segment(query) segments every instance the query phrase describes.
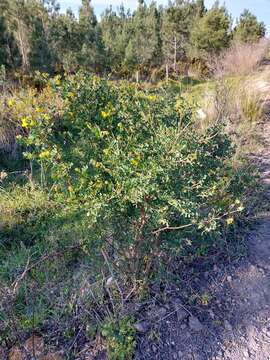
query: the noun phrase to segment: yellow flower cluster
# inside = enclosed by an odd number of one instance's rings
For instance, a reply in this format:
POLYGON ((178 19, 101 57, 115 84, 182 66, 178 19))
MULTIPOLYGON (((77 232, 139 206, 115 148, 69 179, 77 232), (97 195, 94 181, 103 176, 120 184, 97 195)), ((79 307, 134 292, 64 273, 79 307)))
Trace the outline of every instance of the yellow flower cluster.
POLYGON ((14 99, 9 99, 7 103, 9 107, 12 107, 13 106, 15 102, 14 103, 14 99))
POLYGON ((106 119, 110 117, 114 114, 115 110, 111 102, 109 102, 106 107, 106 109, 101 111, 100 114, 103 119, 106 119))
POLYGON ((149 95, 148 94, 147 99, 151 101, 156 101, 157 100, 157 96, 155 95, 149 95))
POLYGON ((50 151, 48 150, 44 150, 39 154, 39 158, 42 160, 48 159, 50 156, 50 151))
POLYGON ((36 125, 36 121, 30 116, 25 116, 21 118, 21 126, 24 128, 30 128, 36 125))
POLYGON ((234 218, 233 217, 229 217, 229 219, 228 217, 226 221, 227 225, 230 225, 234 223, 234 218))

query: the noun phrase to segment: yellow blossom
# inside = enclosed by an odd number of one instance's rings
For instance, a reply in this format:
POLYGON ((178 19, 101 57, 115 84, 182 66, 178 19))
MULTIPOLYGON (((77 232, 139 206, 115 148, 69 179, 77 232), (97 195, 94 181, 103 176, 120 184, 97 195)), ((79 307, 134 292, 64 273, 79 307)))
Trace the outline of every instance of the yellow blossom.
POLYGON ((149 95, 148 98, 148 100, 153 101, 157 100, 157 96, 155 95, 149 95))
POLYGON ((108 111, 109 112, 103 111, 101 111, 101 114, 102 118, 106 119, 107 118, 110 116, 110 112, 108 111))
POLYGON ((54 84, 57 86, 59 86, 61 84, 60 77, 58 76, 56 76, 54 80, 54 84))
POLYGON ((132 159, 130 162, 132 165, 136 167, 136 165, 137 167, 139 163, 139 159, 132 159))
POLYGON ((70 98, 74 98, 75 97, 75 93, 71 92, 68 92, 67 96, 70 98))
POLYGON ((50 155, 50 151, 49 150, 45 150, 43 151, 39 154, 39 158, 42 159, 47 159, 50 155))
POLYGON ((230 225, 234 223, 234 218, 232 217, 230 217, 226 219, 227 226, 228 225, 230 225))
POLYGON ((43 114, 43 116, 44 120, 49 121, 50 120, 50 116, 47 114, 43 114))
POLYGON ((13 99, 9 99, 8 102, 7 102, 9 107, 12 107, 14 104, 14 100, 13 99))
POLYGON ((107 118, 113 115, 113 114, 115 110, 111 102, 109 102, 106 107, 106 109, 101 111, 100 113, 102 118, 106 119, 107 118))
POLYGON ((23 117, 21 120, 21 125, 23 128, 27 128, 29 124, 28 119, 27 117, 23 117))

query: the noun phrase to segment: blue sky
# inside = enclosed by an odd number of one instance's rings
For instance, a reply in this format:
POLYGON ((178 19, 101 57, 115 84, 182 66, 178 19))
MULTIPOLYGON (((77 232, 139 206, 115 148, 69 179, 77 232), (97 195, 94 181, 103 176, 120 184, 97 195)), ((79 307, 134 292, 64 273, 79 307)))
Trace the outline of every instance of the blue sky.
MULTIPOLYGON (((225 4, 234 18, 238 17, 244 8, 248 8, 257 16, 260 21, 264 21, 268 29, 268 33, 270 33, 270 0, 224 0, 225 4)), ((95 9, 96 14, 100 15, 105 8, 110 5, 117 7, 123 2, 125 7, 133 9, 136 8, 137 0, 127 0, 123 1, 119 0, 92 0, 92 3, 95 9)), ((69 7, 76 11, 81 3, 81 0, 58 0, 61 6, 62 10, 64 10, 69 7)), ((213 4, 214 0, 206 0, 205 2, 208 8, 213 4)), ((166 4, 168 0, 157 0, 157 3, 162 4, 166 4)), ((224 3, 221 0, 220 3, 224 3)))

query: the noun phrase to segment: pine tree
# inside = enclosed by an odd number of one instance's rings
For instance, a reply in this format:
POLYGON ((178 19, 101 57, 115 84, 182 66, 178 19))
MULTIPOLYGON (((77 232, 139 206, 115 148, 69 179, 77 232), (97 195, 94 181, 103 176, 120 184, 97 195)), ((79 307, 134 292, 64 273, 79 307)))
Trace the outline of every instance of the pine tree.
POLYGON ((15 68, 18 66, 20 62, 20 58, 17 46, 11 33, 8 31, 5 19, 3 16, 0 16, 0 65, 6 66, 4 67, 7 68, 15 68))
POLYGON ((80 40, 81 38, 80 45, 81 47, 80 52, 78 55, 79 62, 85 69, 92 70, 101 71, 103 63, 104 57, 104 47, 102 39, 101 30, 98 24, 97 19, 94 13, 94 10, 91 4, 91 0, 82 0, 82 5, 79 12, 79 26, 80 40))
POLYGON ((201 17, 205 11, 204 1, 198 0, 196 2, 192 2, 183 0, 177 0, 172 3, 170 2, 168 6, 165 10, 163 16, 162 34, 163 46, 163 57, 165 62, 168 66, 173 68, 175 73, 177 69, 177 62, 181 60, 186 61, 187 50, 191 29, 196 17, 201 17))
POLYGON ((20 53, 22 65, 22 69, 25 73, 30 70, 30 59, 31 45, 30 40, 31 30, 28 25, 29 23, 29 15, 25 1, 8 0, 5 4, 3 13, 6 21, 6 25, 9 33, 11 33, 15 40, 20 53))
POLYGON ((81 38, 80 40, 79 26, 76 18, 70 9, 66 14, 60 14, 51 18, 50 22, 49 31, 49 35, 48 39, 51 51, 52 51, 52 58, 53 64, 55 71, 60 72, 64 70, 69 73, 76 71, 79 67, 78 59, 78 55, 81 49, 80 44, 81 38))
POLYGON ((231 37, 231 29, 232 21, 230 16, 224 6, 220 6, 218 0, 209 11, 201 18, 195 22, 191 33, 190 42, 189 53, 191 57, 200 58, 214 53, 216 54, 225 48, 229 46, 231 37))
POLYGON ((150 67, 152 64, 156 64, 159 60, 161 52, 160 18, 154 2, 148 8, 143 0, 140 0, 131 22, 130 27, 131 36, 125 53, 125 59, 127 64, 132 68, 143 68, 146 66, 150 67))
POLYGON ((241 15, 236 27, 235 26, 234 33, 234 39, 244 42, 255 42, 259 40, 261 38, 265 36, 266 32, 266 28, 264 23, 258 21, 256 16, 252 14, 249 10, 245 9, 243 13, 241 15))
POLYGON ((130 25, 131 17, 129 13, 125 11, 123 4, 119 9, 118 13, 112 10, 112 7, 106 9, 102 16, 100 24, 106 55, 106 66, 110 68, 111 71, 119 73, 123 70, 124 66, 125 58, 125 54, 126 48, 130 38, 130 25))

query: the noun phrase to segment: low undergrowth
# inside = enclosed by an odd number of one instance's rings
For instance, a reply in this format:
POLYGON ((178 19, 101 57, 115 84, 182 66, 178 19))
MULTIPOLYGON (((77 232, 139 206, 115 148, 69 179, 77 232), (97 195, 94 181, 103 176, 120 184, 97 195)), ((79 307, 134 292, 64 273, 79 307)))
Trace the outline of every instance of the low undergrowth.
POLYGON ((0 305, 0 339, 9 347, 31 333, 43 333, 49 343, 62 344, 69 358, 75 358, 86 342, 100 335, 106 344, 109 359, 130 359, 135 348, 135 331, 133 326, 136 316, 136 308, 133 304, 147 298, 150 285, 172 261, 178 262, 184 259, 202 259, 214 249, 226 247, 227 235, 232 233, 248 210, 247 205, 255 185, 253 170, 243 163, 234 161, 236 149, 226 131, 226 122, 221 118, 198 131, 198 121, 195 108, 180 97, 165 89, 144 91, 125 83, 118 87, 96 77, 90 77, 80 73, 61 82, 57 79, 49 82, 40 93, 34 94, 27 104, 13 97, 8 105, 9 116, 16 120, 20 129, 17 137, 29 165, 28 178, 19 184, 13 181, 8 173, 1 181, 0 266, 0 290, 2 295, 0 305))

